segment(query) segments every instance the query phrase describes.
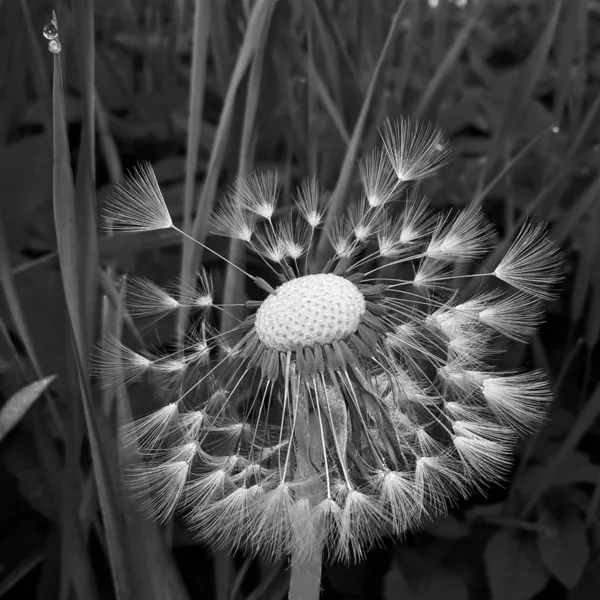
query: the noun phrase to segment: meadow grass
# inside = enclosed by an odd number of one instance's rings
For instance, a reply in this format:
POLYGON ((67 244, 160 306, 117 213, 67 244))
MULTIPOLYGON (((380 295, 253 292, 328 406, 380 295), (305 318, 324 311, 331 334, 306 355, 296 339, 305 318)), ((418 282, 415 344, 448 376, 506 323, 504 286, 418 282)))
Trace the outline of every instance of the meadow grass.
MULTIPOLYGON (((303 177, 316 175, 332 193, 326 232, 356 197, 351 167, 377 143, 377 130, 387 117, 412 116, 434 121, 456 141, 452 166, 441 173, 442 184, 423 185, 436 207, 461 206, 473 199, 494 219, 503 234, 480 267, 493 271, 527 218, 550 222, 552 238, 568 251, 570 272, 563 298, 550 307, 553 327, 535 338, 530 355, 516 345, 506 367, 534 366, 548 372, 556 398, 548 426, 526 443, 506 496, 496 491, 489 518, 462 513, 474 537, 487 531, 486 570, 491 597, 501 600, 516 592, 501 581, 502 549, 533 528, 536 580, 523 582, 523 597, 532 597, 553 579, 574 590, 593 566, 600 494, 600 456, 588 449, 596 438, 600 396, 595 365, 600 322, 597 143, 600 101, 587 61, 593 48, 587 32, 594 15, 585 0, 520 3, 471 0, 461 9, 452 1, 361 2, 215 1, 152 3, 130 0, 108 3, 108 13, 89 0, 55 6, 62 52, 50 56, 40 29, 51 17, 37 0, 24 0, 0 7, 27 35, 28 103, 40 106, 36 122, 53 157, 52 197, 57 246, 40 258, 24 258, 21 246, 10 247, 5 234, 8 204, 0 212, 0 271, 4 296, 0 347, 12 372, 0 418, 3 448, 19 435, 32 442, 48 507, 49 533, 43 545, 21 549, 18 561, 0 575, 0 597, 34 580, 42 597, 194 599, 202 588, 180 571, 175 546, 183 534, 178 523, 162 527, 144 518, 121 484, 121 471, 140 459, 119 444, 118 425, 140 411, 139 398, 97 389, 88 368, 93 346, 102 334, 141 342, 149 337, 124 310, 122 272, 146 268, 160 270, 164 259, 178 272, 184 290, 200 264, 217 264, 200 247, 167 232, 137 234, 101 233, 98 215, 107 187, 122 180, 125 167, 150 158, 168 189, 167 201, 183 231, 219 251, 238 266, 253 260, 236 240, 224 247, 208 235, 209 216, 221 191, 258 167, 271 166, 283 174, 283 206, 291 205, 290 192, 303 177), (66 325, 63 370, 51 373, 39 333, 29 325, 21 279, 59 266, 66 325), (492 67, 487 59, 499 41, 503 20, 523 14, 539 21, 526 52, 507 69, 492 67), (80 109, 74 121, 68 107, 74 101, 80 109), (558 499, 563 511, 552 511, 558 499)), ((212 584, 217 598, 276 598, 287 594, 289 570, 214 551, 212 584)), ((249 295, 238 272, 229 266, 217 276, 224 304, 249 295)), ((4 123, 3 147, 27 131, 4 123)), ((391 551, 400 566, 411 564, 403 550, 391 551)), ((180 344, 185 332, 187 314, 183 312, 177 325, 180 344)), ((409 577, 411 590, 423 593, 423 582, 409 577)), ((222 316, 221 330, 231 329, 231 317, 222 316)), ((327 261, 324 241, 315 262, 327 261)), ((448 565, 435 563, 442 582, 448 565)), ((341 583, 325 568, 332 588, 341 583)), ((454 588, 467 589, 460 577, 454 588)))

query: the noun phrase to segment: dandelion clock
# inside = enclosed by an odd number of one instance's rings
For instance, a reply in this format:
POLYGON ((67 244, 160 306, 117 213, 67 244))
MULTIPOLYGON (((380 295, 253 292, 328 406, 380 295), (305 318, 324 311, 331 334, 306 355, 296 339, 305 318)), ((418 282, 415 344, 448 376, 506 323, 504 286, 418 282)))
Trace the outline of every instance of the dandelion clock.
MULTIPOLYGON (((561 272, 558 252, 539 225, 527 222, 493 272, 480 272, 481 258, 494 246, 494 231, 474 204, 452 214, 433 212, 411 183, 432 174, 448 160, 448 148, 439 132, 419 122, 403 120, 385 125, 382 145, 359 165, 362 192, 340 219, 328 220, 328 197, 313 179, 302 182, 294 196, 294 206, 280 202, 280 180, 276 173, 260 172, 237 182, 211 217, 212 233, 239 240, 266 265, 256 273, 223 259, 243 273, 263 298, 245 302, 246 316, 232 331, 217 331, 213 314, 229 307, 220 305, 209 274, 201 269, 194 283, 170 292, 143 278, 128 277, 125 302, 131 315, 153 321, 185 310, 190 325, 179 351, 169 355, 138 354, 114 339, 104 339, 96 362, 100 379, 108 386, 129 384, 142 378, 157 384, 167 396, 164 406, 123 426, 122 442, 136 449, 144 460, 126 476, 133 493, 140 493, 149 516, 164 522, 177 512, 202 541, 215 548, 254 553, 275 560, 291 556, 292 596, 313 598, 318 592, 321 560, 356 561, 386 536, 401 536, 446 509, 447 504, 506 476, 516 439, 539 425, 552 396, 541 372, 502 372, 489 366, 502 337, 525 341, 542 319, 540 301, 549 298, 561 272), (331 242, 328 256, 316 256, 316 245, 324 235, 331 242)), ((119 187, 104 210, 112 231, 142 231, 171 228, 188 237, 172 220, 151 168, 144 164, 119 187)))

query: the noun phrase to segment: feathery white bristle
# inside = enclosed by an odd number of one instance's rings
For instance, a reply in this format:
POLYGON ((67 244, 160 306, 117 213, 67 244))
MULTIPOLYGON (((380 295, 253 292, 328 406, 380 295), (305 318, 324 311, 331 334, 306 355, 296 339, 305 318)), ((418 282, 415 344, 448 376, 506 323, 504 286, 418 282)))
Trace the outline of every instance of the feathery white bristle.
POLYGON ((201 410, 193 410, 180 414, 178 426, 183 434, 184 439, 194 440, 198 439, 201 431, 205 425, 207 420, 207 416, 205 412, 201 410))
POLYGON ((474 323, 477 323, 477 317, 473 310, 469 307, 460 305, 456 306, 447 305, 443 305, 427 317, 426 323, 430 327, 436 328, 450 339, 460 336, 465 330, 470 331, 474 323))
POLYGON ((398 197, 400 190, 398 181, 386 154, 381 149, 376 148, 365 158, 359 162, 359 170, 364 196, 370 207, 380 207, 384 205, 398 197))
POLYGON ((452 460, 444 456, 437 456, 433 457, 417 457, 415 468, 415 485, 420 502, 426 513, 440 514, 446 511, 448 501, 454 499, 457 494, 464 495, 466 483, 460 470, 452 460))
POLYGON ((444 221, 440 222, 425 251, 426 256, 443 260, 461 261, 475 259, 489 250, 493 234, 490 225, 486 222, 480 209, 473 205, 460 211, 450 224, 444 221))
POLYGON ((170 447, 160 451, 154 455, 153 460, 162 463, 185 462, 190 465, 195 456, 197 456, 200 450, 200 444, 196 441, 184 441, 182 444, 170 447))
POLYGON ((416 180, 430 176, 449 160, 449 148, 443 137, 441 132, 435 129, 429 124, 424 124, 416 120, 402 119, 396 122, 386 121, 382 135, 383 145, 397 178, 401 182, 416 180))
POLYGON ((124 446, 146 452, 154 452, 158 450, 172 428, 174 422, 178 415, 178 407, 176 401, 144 416, 128 423, 122 426, 120 432, 120 439, 124 446))
POLYGON ((270 220, 273 215, 280 191, 281 181, 278 172, 274 171, 260 171, 251 174, 249 177, 245 178, 238 177, 233 187, 233 195, 243 208, 254 213, 263 218, 270 220))
POLYGON ((331 244, 335 251, 337 256, 348 258, 352 256, 357 250, 356 246, 352 238, 352 232, 349 223, 344 220, 339 220, 334 222, 329 232, 329 239, 331 244))
POLYGON ((381 474, 377 477, 376 486, 380 492, 380 501, 383 506, 388 507, 387 510, 394 534, 400 535, 406 532, 412 524, 416 515, 422 511, 422 507, 419 506, 419 501, 414 481, 408 474, 402 472, 390 471, 381 474))
POLYGON ((381 224, 383 215, 381 211, 371 211, 365 199, 351 205, 348 212, 348 225, 357 240, 361 242, 365 242, 377 232, 381 224))
POLYGON ((413 285, 418 288, 432 288, 436 287, 440 289, 448 289, 449 266, 447 262, 425 257, 420 263, 413 280, 413 285))
POLYGON ((111 336, 107 336, 100 341, 92 361, 92 372, 98 376, 101 387, 108 389, 114 389, 120 385, 127 386, 136 381, 147 374, 152 365, 153 361, 130 349, 117 339, 111 336))
POLYGON ((521 230, 508 250, 494 271, 496 277, 517 289, 529 295, 543 299, 552 299, 556 293, 549 289, 561 279, 559 252, 553 243, 546 237, 544 225, 537 225, 529 221, 521 230))
POLYGON ((179 301, 182 306, 191 310, 204 310, 209 308, 213 305, 214 291, 211 275, 202 269, 196 273, 196 278, 185 285, 178 284, 180 294, 179 301))
POLYGON ((321 190, 315 177, 304 180, 294 196, 294 200, 298 210, 312 229, 317 228, 322 222, 331 198, 328 194, 321 190))
POLYGON ((420 241, 430 233, 430 228, 435 224, 436 220, 432 213, 428 200, 423 196, 413 196, 406 201, 406 207, 402 215, 402 223, 399 235, 399 242, 405 245, 414 244, 420 241))
POLYGON ((229 194, 217 205, 212 215, 210 231, 214 234, 241 240, 246 242, 250 242, 256 226, 257 214, 246 209, 238 202, 234 195, 229 194))
POLYGON ((297 513, 295 503, 290 486, 284 483, 265 494, 259 510, 257 510, 257 525, 254 531, 255 538, 254 545, 261 553, 272 559, 281 555, 281 550, 285 549, 286 554, 290 550, 290 546, 292 530, 298 528, 301 524, 294 524, 297 518, 297 513))
POLYGON ((145 512, 152 518, 162 523, 166 522, 174 513, 178 506, 189 474, 190 466, 187 461, 176 461, 156 465, 148 464, 142 465, 130 471, 127 475, 129 485, 136 490, 136 495, 143 498, 142 506, 145 512))
POLYGON ((490 408, 498 417, 502 421, 521 431, 528 431, 540 425, 544 419, 547 406, 552 399, 552 395, 548 384, 540 371, 534 371, 528 373, 487 377, 479 376, 482 380, 482 393, 490 408))
POLYGON ((337 558, 344 561, 352 560, 359 561, 364 558, 365 552, 374 542, 378 536, 378 532, 384 524, 385 515, 376 500, 368 495, 357 490, 350 490, 346 495, 341 514, 341 519, 337 552, 337 558))
POLYGON ((311 505, 311 501, 306 497, 300 497, 295 504, 295 517, 292 521, 292 530, 290 538, 290 543, 291 559, 292 565, 306 561, 314 557, 316 552, 322 552, 322 540, 317 539, 318 534, 324 538, 328 535, 326 531, 318 531, 315 526, 317 516, 311 505))
POLYGON ((126 176, 124 180, 116 186, 115 190, 109 196, 102 210, 108 230, 118 232, 140 232, 172 228, 173 223, 154 172, 149 163, 142 163, 126 176))
POLYGON ((499 350, 491 345, 491 336, 489 332, 481 328, 474 327, 469 330, 456 335, 452 336, 447 345, 448 349, 448 359, 453 360, 459 359, 468 362, 473 362, 480 361, 484 358, 497 352, 499 350))
POLYGON ((401 239, 404 221, 401 215, 396 217, 385 219, 382 224, 377 234, 377 240, 379 248, 379 254, 383 257, 396 257, 407 251, 401 239))
POLYGON ((418 427, 415 432, 417 444, 420 450, 424 455, 429 456, 443 452, 443 445, 427 432, 426 427, 418 427))
POLYGON ((152 362, 150 369, 156 373, 167 375, 175 374, 183 372, 187 366, 187 362, 185 357, 179 358, 164 357, 152 362))
POLYGON ((341 527, 342 511, 341 507, 330 497, 326 497, 312 509, 312 518, 316 528, 321 532, 323 541, 328 548, 333 546, 339 537, 338 533, 341 527))
POLYGON ((221 549, 226 548, 233 553, 239 549, 246 549, 253 535, 256 524, 255 506, 262 502, 265 493, 263 487, 254 485, 248 488, 244 487, 238 488, 196 514, 195 528, 200 530, 202 538, 207 540, 214 549, 221 549))
POLYGON ((177 310, 180 306, 179 301, 170 295, 162 288, 150 280, 142 277, 136 277, 128 276, 126 284, 126 307, 131 316, 135 318, 147 318, 152 317, 157 320, 177 310))
MULTIPOLYGON (((481 422, 485 419, 484 410, 482 407, 462 402, 458 400, 453 400, 444 402, 444 409, 450 418, 456 422, 467 423, 471 426, 475 423, 481 422)), ((467 400, 469 397, 467 394, 467 400)))
POLYGON ((218 500, 225 496, 233 487, 230 476, 223 468, 196 476, 193 480, 188 481, 184 491, 183 506, 191 511, 186 518, 191 527, 195 528, 199 526, 199 521, 207 504, 218 500))
POLYGON ((271 227, 264 227, 256 231, 253 239, 252 250, 267 259, 273 262, 280 263, 284 261, 286 257, 286 248, 283 240, 271 227))
POLYGON ((480 321, 505 336, 518 341, 526 341, 535 333, 543 319, 542 309, 538 301, 527 294, 519 292, 508 296, 497 302, 491 302, 479 312, 478 316, 480 321))
POLYGON ((295 218, 288 217, 277 222, 277 231, 286 254, 286 255, 294 260, 298 259, 307 252, 310 244, 309 226, 305 221, 295 218))
MULTIPOLYGON (((508 427, 497 424, 472 411, 468 419, 458 419, 452 423, 452 427, 455 434, 466 437, 478 437, 498 442, 510 442, 514 440, 515 436, 514 430, 508 427), (476 414, 476 420, 468 420, 473 418, 476 414)), ((456 403, 446 403, 450 405, 456 403)))
POLYGON ((209 363, 211 355, 211 347, 200 337, 194 335, 186 337, 185 356, 185 360, 188 367, 195 368, 199 368, 205 366, 209 363))
POLYGON ((510 466, 510 448, 504 443, 470 435, 454 435, 452 440, 471 483, 477 485, 479 480, 488 481, 498 480, 504 478, 510 466))

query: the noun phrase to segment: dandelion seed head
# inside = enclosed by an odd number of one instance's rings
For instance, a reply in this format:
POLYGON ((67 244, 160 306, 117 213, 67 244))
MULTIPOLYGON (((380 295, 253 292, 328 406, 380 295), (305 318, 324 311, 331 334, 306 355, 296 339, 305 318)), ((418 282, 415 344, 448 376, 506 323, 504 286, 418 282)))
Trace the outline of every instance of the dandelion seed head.
MULTIPOLYGON (((241 241, 255 256, 241 269, 264 295, 240 298, 239 307, 246 312, 230 332, 215 329, 213 315, 230 309, 218 303, 209 276, 202 271, 192 285, 168 292, 146 279, 131 278, 126 304, 133 318, 163 319, 185 309, 193 313, 183 346, 168 354, 131 350, 114 338, 103 341, 94 362, 99 381, 109 390, 136 383, 159 384, 166 404, 124 425, 121 439, 144 459, 128 479, 149 515, 164 522, 178 510, 198 538, 218 548, 249 551, 277 561, 290 552, 299 561, 324 547, 329 557, 343 561, 357 560, 388 534, 401 536, 447 508, 448 504, 506 476, 515 439, 540 425, 552 395, 542 372, 501 372, 486 364, 502 336, 525 341, 541 322, 540 301, 550 297, 561 272, 558 253, 540 226, 527 224, 492 274, 478 271, 478 263, 495 240, 492 229, 476 206, 451 214, 435 214, 424 198, 401 192, 411 181, 430 176, 447 160, 448 150, 441 134, 426 124, 406 120, 385 126, 383 149, 373 151, 361 164, 362 198, 331 224, 326 221, 327 196, 311 178, 295 194, 293 211, 278 210, 281 182, 276 174, 259 174, 237 182, 212 215, 211 231, 241 241), (331 243, 331 257, 318 272, 311 263, 319 236, 331 243), (464 283, 477 282, 475 295, 463 298, 464 283)), ((137 221, 139 227, 167 224, 160 193, 149 171, 129 186, 141 203, 140 184, 150 188, 152 219, 137 221)), ((123 215, 111 204, 113 222, 132 222, 131 203, 123 215)))

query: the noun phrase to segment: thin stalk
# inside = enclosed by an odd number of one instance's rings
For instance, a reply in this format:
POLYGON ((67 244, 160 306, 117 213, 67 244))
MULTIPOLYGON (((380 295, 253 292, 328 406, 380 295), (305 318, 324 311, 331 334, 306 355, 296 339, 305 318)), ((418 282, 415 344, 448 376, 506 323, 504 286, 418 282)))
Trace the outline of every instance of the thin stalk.
MULTIPOLYGON (((307 393, 300 388, 291 393, 298 396, 292 402, 296 409, 296 425, 294 433, 296 444, 295 451, 297 462, 294 479, 307 482, 298 487, 298 492, 308 499, 312 507, 319 502, 319 490, 314 481, 310 481, 316 472, 310 456, 310 449, 316 445, 311 443, 311 438, 322 439, 322 435, 314 419, 314 413, 309 414, 307 393)), ((320 596, 324 532, 322 523, 314 522, 305 524, 309 527, 314 527, 315 540, 310 553, 299 553, 292 551, 290 588, 288 600, 318 600, 320 596)))
POLYGON ((307 559, 306 558, 297 560, 292 555, 291 577, 290 581, 289 600, 318 600, 320 596, 322 564, 322 541, 321 543, 321 551, 317 551, 307 559))

